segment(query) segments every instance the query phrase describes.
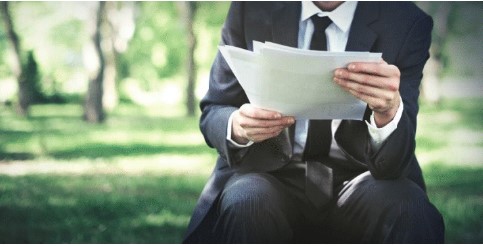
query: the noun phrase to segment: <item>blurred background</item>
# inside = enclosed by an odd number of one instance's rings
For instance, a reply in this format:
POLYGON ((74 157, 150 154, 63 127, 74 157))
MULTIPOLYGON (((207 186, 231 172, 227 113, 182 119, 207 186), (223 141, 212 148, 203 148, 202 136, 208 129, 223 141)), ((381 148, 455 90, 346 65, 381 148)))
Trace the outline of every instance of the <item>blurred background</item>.
MULTIPOLYGON (((198 102, 207 89, 209 69, 216 53, 222 27, 230 2, 0 2, 0 25, 0 243, 180 243, 197 199, 215 161, 217 152, 207 147, 198 129, 198 102)), ((483 2, 417 2, 435 21, 431 57, 426 66, 420 101, 421 109, 418 117, 417 152, 428 187, 428 195, 445 219, 448 243, 483 243, 483 46, 483 2)))

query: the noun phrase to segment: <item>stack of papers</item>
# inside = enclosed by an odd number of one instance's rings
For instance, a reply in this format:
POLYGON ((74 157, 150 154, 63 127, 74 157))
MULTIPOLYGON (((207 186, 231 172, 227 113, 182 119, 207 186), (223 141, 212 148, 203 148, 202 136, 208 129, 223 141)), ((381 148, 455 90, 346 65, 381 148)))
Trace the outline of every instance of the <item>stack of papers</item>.
POLYGON ((265 109, 273 110, 288 116, 293 116, 297 119, 347 119, 362 120, 366 104, 345 91, 333 81, 334 69, 346 67, 353 62, 377 62, 381 60, 381 53, 358 52, 335 52, 304 50, 267 42, 263 43, 254 41, 254 52, 227 45, 218 48, 235 75, 253 105, 265 109))

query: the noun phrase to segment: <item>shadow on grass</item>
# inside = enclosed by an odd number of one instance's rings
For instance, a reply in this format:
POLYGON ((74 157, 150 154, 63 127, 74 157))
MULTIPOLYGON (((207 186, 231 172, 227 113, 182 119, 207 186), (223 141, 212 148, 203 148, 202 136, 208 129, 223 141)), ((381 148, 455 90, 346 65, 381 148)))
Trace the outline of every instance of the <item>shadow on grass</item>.
POLYGON ((0 161, 5 160, 21 160, 19 161, 32 160, 36 158, 36 157, 34 154, 26 152, 4 152, 0 150, 0 161))

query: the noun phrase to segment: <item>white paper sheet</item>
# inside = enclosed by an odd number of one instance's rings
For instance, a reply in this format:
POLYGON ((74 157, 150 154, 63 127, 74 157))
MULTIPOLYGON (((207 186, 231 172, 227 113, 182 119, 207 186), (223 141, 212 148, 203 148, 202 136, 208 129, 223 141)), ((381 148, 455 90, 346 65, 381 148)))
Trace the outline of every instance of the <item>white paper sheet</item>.
POLYGON ((366 104, 345 91, 332 81, 333 73, 336 68, 346 67, 350 62, 378 62, 381 58, 381 53, 357 52, 330 52, 302 50, 271 43, 254 42, 254 52, 231 46, 219 46, 220 51, 237 78, 252 104, 261 108, 273 110, 283 114, 293 116, 297 119, 349 119, 362 120, 366 104))

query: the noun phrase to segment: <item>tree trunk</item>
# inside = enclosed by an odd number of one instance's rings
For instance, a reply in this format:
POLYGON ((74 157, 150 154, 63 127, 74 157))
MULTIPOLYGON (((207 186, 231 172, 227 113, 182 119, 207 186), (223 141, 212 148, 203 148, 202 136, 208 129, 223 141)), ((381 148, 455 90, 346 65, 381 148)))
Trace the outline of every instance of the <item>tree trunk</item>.
POLYGON ((97 62, 97 67, 93 69, 89 82, 88 89, 85 101, 84 114, 84 119, 89 122, 94 123, 99 123, 103 121, 105 117, 103 109, 103 82, 105 66, 105 61, 103 51, 101 44, 102 39, 101 32, 102 24, 104 16, 105 10, 105 2, 101 1, 97 10, 97 14, 95 20, 95 24, 93 32, 92 40, 95 50, 97 62))
POLYGON ((196 87, 196 66, 194 54, 196 46, 197 41, 194 33, 193 26, 195 11, 195 3, 190 1, 181 1, 177 3, 180 14, 181 20, 185 26, 187 37, 188 51, 186 65, 187 78, 186 97, 186 101, 187 115, 191 117, 191 116, 195 116, 196 108, 195 85, 196 87))
POLYGON ((21 49, 20 45, 20 41, 16 32, 15 31, 12 19, 10 13, 9 2, 5 1, 0 3, 2 16, 8 39, 12 47, 13 47, 14 61, 12 69, 17 81, 18 85, 18 102, 17 109, 20 114, 24 116, 28 114, 28 110, 32 100, 33 94, 29 85, 28 78, 24 75, 23 71, 21 49))

